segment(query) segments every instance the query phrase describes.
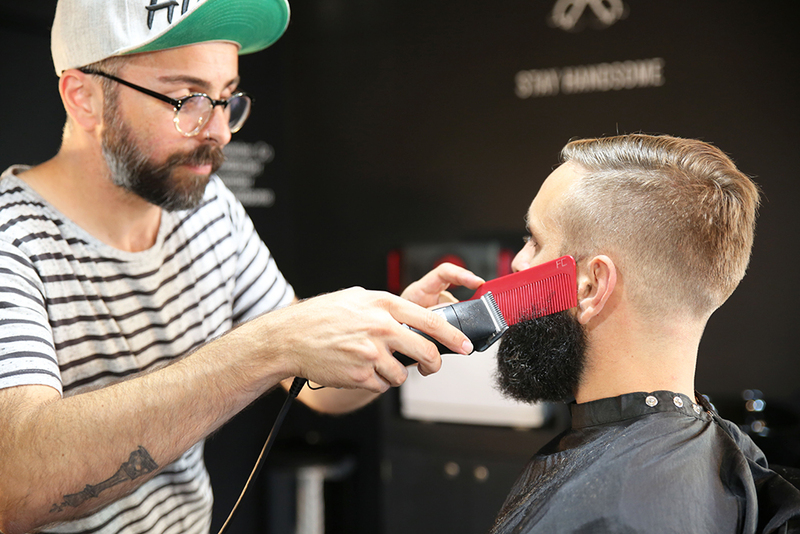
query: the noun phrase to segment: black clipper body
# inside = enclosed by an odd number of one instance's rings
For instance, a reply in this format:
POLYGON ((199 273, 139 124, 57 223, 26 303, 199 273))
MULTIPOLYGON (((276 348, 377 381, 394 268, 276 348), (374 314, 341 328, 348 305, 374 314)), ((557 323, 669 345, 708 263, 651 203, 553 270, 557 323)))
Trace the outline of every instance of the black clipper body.
MULTIPOLYGON (((471 341, 476 351, 481 352, 486 350, 504 334, 508 327, 504 318, 491 292, 488 292, 477 300, 463 301, 431 310, 444 317, 449 323, 463 332, 471 341)), ((411 329, 433 342, 436 346, 440 353, 451 353, 452 351, 428 335, 415 329, 411 329)), ((398 360, 407 365, 417 362, 402 354, 394 353, 398 360)))

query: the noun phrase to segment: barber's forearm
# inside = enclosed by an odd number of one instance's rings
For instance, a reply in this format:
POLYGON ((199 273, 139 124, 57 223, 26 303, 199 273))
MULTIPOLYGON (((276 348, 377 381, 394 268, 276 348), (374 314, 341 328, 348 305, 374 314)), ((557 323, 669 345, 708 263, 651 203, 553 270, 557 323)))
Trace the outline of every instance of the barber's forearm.
POLYGON ((61 399, 54 390, 41 386, 23 386, 0 392, 0 424, 4 434, 0 439, 0 529, 5 534, 29 531, 47 524, 80 517, 110 503, 139 486, 283 378, 262 351, 267 349, 253 340, 246 329, 237 329, 179 361, 160 370, 101 389, 61 399))
MULTIPOLYGON (((377 398, 380 394, 361 389, 347 389, 325 388, 314 390, 310 388, 319 386, 315 384, 310 387, 303 388, 298 396, 298 400, 302 401, 308 407, 318 412, 333 415, 342 414, 360 409, 370 403, 377 398)), ((291 385, 291 380, 286 380, 283 385, 287 390, 291 385)))
MULTIPOLYGON (((153 475, 152 471, 127 481, 112 478, 125 463, 151 459, 159 470, 280 381, 297 375, 330 387, 358 388, 377 393, 404 382, 408 373, 392 354, 398 351, 413 357, 426 372, 435 372, 442 363, 434 344, 401 325, 406 324, 427 333, 454 350, 466 354, 473 349, 467 338, 440 316, 392 295, 355 288, 317 297, 270 313, 243 324, 187 357, 164 368, 115 385, 62 400, 50 389, 40 385, 36 391, 49 390, 50 399, 12 399, 13 392, 0 391, 0 430, 0 457, 0 530, 8 534, 26 532, 44 524, 80 516, 119 497, 153 475), (100 491, 90 490, 91 497, 74 507, 66 497, 96 486, 100 491)), ((36 386, 21 386, 19 391, 30 391, 36 386)))

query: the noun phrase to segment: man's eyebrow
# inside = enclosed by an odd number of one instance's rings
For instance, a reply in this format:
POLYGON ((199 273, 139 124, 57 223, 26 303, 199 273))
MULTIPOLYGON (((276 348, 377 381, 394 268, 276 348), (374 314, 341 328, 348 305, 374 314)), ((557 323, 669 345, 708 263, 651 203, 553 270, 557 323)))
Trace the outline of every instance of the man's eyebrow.
POLYGON ((539 243, 536 233, 533 228, 529 218, 527 214, 526 214, 524 218, 525 228, 526 230, 529 234, 534 243, 539 243))
POLYGON ((530 232, 528 233, 533 233, 532 230, 531 222, 529 217, 527 213, 524 217, 524 222, 526 231, 530 232))
MULTIPOLYGON (((173 75, 171 76, 161 76, 157 79, 162 82, 168 84, 186 84, 192 86, 197 87, 206 92, 209 92, 212 88, 210 82, 190 75, 173 75)), ((237 76, 228 82, 225 87, 237 86, 240 80, 240 76, 237 76)))

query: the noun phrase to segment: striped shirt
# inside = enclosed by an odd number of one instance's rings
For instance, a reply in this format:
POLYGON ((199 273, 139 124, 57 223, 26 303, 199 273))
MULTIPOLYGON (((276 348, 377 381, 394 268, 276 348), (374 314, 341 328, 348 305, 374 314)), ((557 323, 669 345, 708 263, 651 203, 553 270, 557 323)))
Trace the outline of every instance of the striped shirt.
MULTIPOLYGON (((25 167, 8 168, 0 180, 0 388, 24 385, 47 385, 68 396, 113 383, 140 372, 150 370, 183 355, 230 329, 235 323, 290 303, 295 296, 241 205, 216 176, 211 178, 201 205, 195 210, 171 213, 163 211, 156 244, 145 252, 122 252, 99 241, 65 217, 15 175, 25 167)), ((50 532, 107 534, 116 533, 204 533, 209 531, 212 498, 208 474, 203 464, 203 447, 201 442, 137 490, 87 518, 51 527, 50 532)))

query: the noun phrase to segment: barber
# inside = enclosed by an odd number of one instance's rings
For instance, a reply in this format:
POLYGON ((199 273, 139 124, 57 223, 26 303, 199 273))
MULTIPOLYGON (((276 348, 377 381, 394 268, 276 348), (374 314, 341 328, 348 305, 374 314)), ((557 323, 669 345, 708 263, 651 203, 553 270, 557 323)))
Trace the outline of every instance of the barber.
POLYGON ((442 361, 433 344, 401 325, 406 324, 426 332, 457 353, 472 352, 468 338, 424 307, 435 304, 450 283, 475 288, 482 280, 452 265, 441 266, 405 291, 405 299, 385 293, 352 288, 299 302, 237 199, 214 173, 223 161, 222 150, 247 119, 253 101, 239 88, 238 55, 262 50, 277 40, 289 24, 289 7, 285 0, 188 0, 157 3, 147 0, 59 0, 52 29, 52 50, 60 94, 67 116, 60 150, 52 159, 33 167, 18 165, 5 170, 0 181, 0 508, 0 531, 6 534, 34 531, 112 533, 206 533, 209 529, 213 494, 203 462, 203 439, 260 396, 291 377, 303 377, 330 388, 300 395, 314 409, 337 412, 354 409, 407 378, 407 370, 392 355, 396 350, 417 360, 422 374, 437 372, 442 361))

